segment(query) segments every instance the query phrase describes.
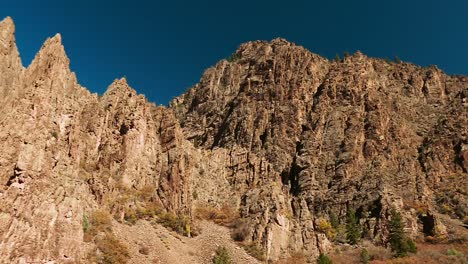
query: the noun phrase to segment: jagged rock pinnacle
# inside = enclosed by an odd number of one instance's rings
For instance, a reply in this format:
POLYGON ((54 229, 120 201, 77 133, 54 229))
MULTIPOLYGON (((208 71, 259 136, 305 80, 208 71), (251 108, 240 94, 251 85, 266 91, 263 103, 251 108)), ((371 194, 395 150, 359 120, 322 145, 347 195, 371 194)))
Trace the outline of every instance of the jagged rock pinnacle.
POLYGON ((115 79, 109 86, 107 90, 104 95, 104 97, 107 97, 113 95, 123 95, 125 94, 129 96, 133 96, 137 94, 135 90, 129 86, 126 77, 123 77, 119 79, 115 79))
POLYGON ((46 40, 32 62, 28 69, 29 72, 37 74, 39 72, 47 72, 53 75, 67 75, 71 73, 69 66, 70 62, 68 57, 62 44, 62 36, 58 33, 53 37, 46 40))

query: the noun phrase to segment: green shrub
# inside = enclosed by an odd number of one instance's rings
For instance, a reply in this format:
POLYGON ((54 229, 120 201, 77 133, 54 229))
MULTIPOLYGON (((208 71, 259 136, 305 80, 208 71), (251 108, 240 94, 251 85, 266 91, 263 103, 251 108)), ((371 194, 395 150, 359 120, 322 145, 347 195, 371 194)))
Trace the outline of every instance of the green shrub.
POLYGON ((348 216, 346 228, 346 233, 347 241, 353 245, 358 243, 361 237, 361 229, 359 223, 359 221, 355 214, 355 210, 351 210, 348 212, 348 216))
POLYGON ((363 248, 360 254, 360 262, 364 264, 368 264, 371 259, 371 258, 367 249, 365 248, 363 248))
POLYGON ((88 218, 84 212, 83 215, 82 222, 83 232, 87 232, 87 231, 89 228, 89 223, 88 218))
POLYGON ((331 260, 326 254, 322 253, 321 253, 318 258, 317 260, 317 264, 332 264, 333 262, 331 260))
POLYGON ((461 256, 462 254, 457 250, 453 248, 447 250, 447 255, 452 256, 461 256))
POLYGON ((212 263, 215 264, 232 264, 232 261, 228 251, 225 247, 220 247, 222 246, 218 247, 212 260, 212 263))

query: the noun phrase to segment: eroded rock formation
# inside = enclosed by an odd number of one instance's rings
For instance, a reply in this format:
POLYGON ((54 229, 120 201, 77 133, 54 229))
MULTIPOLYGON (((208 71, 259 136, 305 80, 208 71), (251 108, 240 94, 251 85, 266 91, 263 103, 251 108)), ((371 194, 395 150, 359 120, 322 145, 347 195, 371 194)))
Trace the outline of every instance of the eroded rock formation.
POLYGON ((466 184, 468 165, 468 93, 468 77, 447 75, 435 67, 423 68, 407 63, 390 63, 358 53, 338 61, 330 61, 282 39, 251 42, 241 45, 229 61, 224 60, 207 70, 198 84, 172 102, 169 108, 155 106, 129 87, 125 79, 115 80, 103 96, 92 94, 78 84, 58 35, 47 40, 28 68, 23 68, 15 42, 13 21, 8 17, 0 23, 0 225, 0 262, 83 263, 92 245, 83 240, 83 220, 91 210, 105 208, 118 220, 125 219, 126 210, 139 203, 138 199, 124 199, 141 192, 170 212, 191 218, 194 206, 229 206, 238 210, 247 223, 246 240, 266 249, 268 258, 273 260, 293 252, 303 252, 312 259, 331 248, 331 239, 318 226, 319 221, 336 216, 342 224, 349 210, 355 210, 362 226, 366 228, 365 236, 378 244, 386 244, 390 209, 395 208, 403 213, 409 233, 413 236, 427 235, 448 236, 447 228, 437 214, 446 213, 459 220, 467 216, 466 184))

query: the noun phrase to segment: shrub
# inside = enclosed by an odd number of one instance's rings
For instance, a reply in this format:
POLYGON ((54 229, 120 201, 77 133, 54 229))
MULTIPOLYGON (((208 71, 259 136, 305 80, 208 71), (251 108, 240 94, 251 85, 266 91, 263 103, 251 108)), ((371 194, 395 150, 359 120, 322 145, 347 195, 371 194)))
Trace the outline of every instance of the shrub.
POLYGON ((336 230, 333 228, 331 223, 325 219, 321 218, 318 222, 318 226, 317 226, 319 231, 325 233, 328 238, 332 240, 334 240, 336 236, 336 230))
POLYGON ((365 248, 363 248, 360 254, 360 262, 364 264, 368 264, 371 259, 371 258, 367 249, 365 248))
POLYGON ((231 264, 232 262, 232 261, 227 249, 224 247, 220 247, 222 246, 218 247, 212 260, 212 263, 215 264, 231 264))
POLYGON ((220 208, 212 207, 200 207, 196 208, 195 213, 195 217, 198 219, 210 220, 216 223, 224 226, 228 226, 230 225, 239 218, 239 215, 237 211, 233 208, 229 206, 225 205, 224 206, 220 208))
POLYGON ((108 233, 103 238, 97 239, 96 244, 97 247, 102 254, 100 257, 99 263, 110 264, 115 264, 126 263, 130 256, 127 247, 123 244, 113 235, 108 233))
POLYGON ((232 238, 236 241, 244 241, 247 237, 249 234, 249 230, 248 225, 245 219, 237 219, 231 226, 233 229, 231 234, 232 238))
POLYGON ((164 227, 169 228, 178 233, 185 236, 190 237, 191 233, 190 226, 190 222, 188 218, 184 216, 177 216, 174 214, 170 212, 166 212, 161 214, 156 221, 158 223, 164 226, 164 227))
POLYGON ((462 254, 460 252, 453 248, 447 250, 447 255, 452 256, 461 256, 462 254))
POLYGON ((347 241, 351 244, 355 244, 360 241, 361 235, 361 229, 359 223, 359 221, 356 216, 354 210, 350 210, 348 213, 348 216, 346 228, 346 233, 347 241))
POLYGON ((252 242, 252 243, 247 244, 243 245, 244 249, 246 250, 248 254, 261 261, 264 261, 266 258, 265 253, 263 249, 252 242))
POLYGON ((331 259, 326 255, 327 254, 321 253, 318 258, 317 260, 317 264, 332 264, 332 263, 331 259))
MULTIPOLYGON (((101 232, 110 233, 112 230, 112 226, 111 217, 109 213, 105 211, 101 210, 97 210, 99 211, 94 211, 90 214, 89 219, 84 214, 83 221, 86 219, 87 222, 86 226, 87 226, 85 231, 84 229, 84 241, 87 242, 91 241, 97 234, 101 232)), ((85 225, 85 223, 84 222, 83 225, 83 229, 85 225)))

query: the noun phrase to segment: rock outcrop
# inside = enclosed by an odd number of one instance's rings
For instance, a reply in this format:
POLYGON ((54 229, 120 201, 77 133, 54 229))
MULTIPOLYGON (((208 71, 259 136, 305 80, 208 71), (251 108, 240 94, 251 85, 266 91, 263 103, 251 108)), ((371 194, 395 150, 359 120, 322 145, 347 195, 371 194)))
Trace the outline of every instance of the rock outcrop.
POLYGON ((192 209, 199 206, 230 207, 237 210, 245 223, 245 243, 252 243, 266 250, 267 258, 273 260, 294 252, 302 252, 312 260, 322 252, 329 251, 335 238, 322 229, 320 222, 336 219, 343 225, 348 211, 354 210, 365 231, 362 235, 378 244, 387 244, 390 209, 402 211, 410 236, 449 236, 440 212, 461 220, 467 216, 466 179, 468 167, 467 108, 468 77, 447 75, 435 67, 423 68, 407 63, 390 63, 358 53, 332 62, 283 39, 250 42, 242 45, 229 60, 223 60, 205 72, 199 83, 165 107, 157 107, 130 88, 125 79, 115 80, 101 97, 80 86, 72 71, 59 34, 47 40, 28 68, 23 67, 16 47, 13 21, 7 17, 0 24, 0 217, 0 263, 87 263, 88 253, 96 250, 93 243, 84 239, 87 217, 92 211, 100 209, 110 212, 116 221, 126 222, 131 210, 148 201, 173 214, 193 219, 192 209))
MULTIPOLYGON (((448 76, 434 66, 423 68, 407 63, 396 63, 370 58, 358 52, 339 61, 329 61, 281 38, 269 42, 260 41, 243 44, 228 61, 224 60, 206 71, 199 83, 171 104, 179 119, 187 138, 202 149, 213 150, 220 148, 232 149, 231 161, 236 158, 238 148, 242 148, 248 177, 256 180, 243 182, 245 187, 233 191, 243 216, 251 220, 251 239, 267 249, 272 260, 287 252, 304 251, 315 257, 328 246, 330 237, 326 237, 317 225, 318 219, 336 217, 344 224, 348 210, 355 210, 369 238, 384 245, 388 236, 387 224, 391 207, 403 211, 411 234, 418 235, 418 217, 438 210, 437 194, 456 176, 457 180, 451 187, 456 196, 445 206, 455 206, 458 218, 466 217, 466 153, 468 118, 466 99, 468 78, 459 76, 448 76), (252 157, 268 165, 263 171, 251 161, 252 157)), ((435 219, 431 227, 423 227, 424 222, 419 221, 420 229, 434 235, 445 236, 443 224, 435 219)))

